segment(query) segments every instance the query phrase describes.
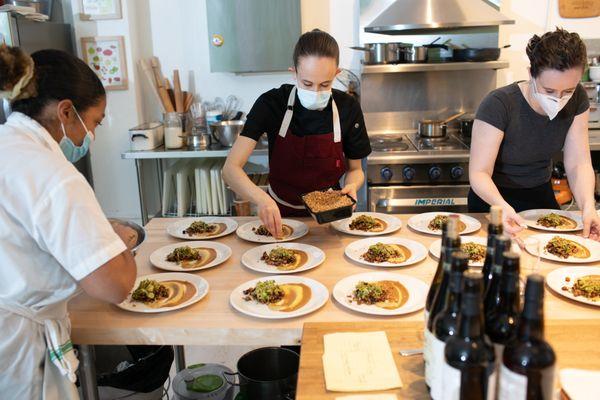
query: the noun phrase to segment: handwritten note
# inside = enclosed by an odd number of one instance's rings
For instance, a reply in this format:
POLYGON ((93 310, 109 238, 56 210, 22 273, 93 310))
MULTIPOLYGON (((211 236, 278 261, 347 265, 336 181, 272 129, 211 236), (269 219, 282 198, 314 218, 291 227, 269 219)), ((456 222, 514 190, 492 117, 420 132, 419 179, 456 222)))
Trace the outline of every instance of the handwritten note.
POLYGON ((324 349, 323 360, 326 388, 331 391, 351 392, 356 391, 363 391, 384 390, 402 387, 402 385, 386 334, 382 331, 357 333, 352 332, 328 334, 324 336, 324 349))

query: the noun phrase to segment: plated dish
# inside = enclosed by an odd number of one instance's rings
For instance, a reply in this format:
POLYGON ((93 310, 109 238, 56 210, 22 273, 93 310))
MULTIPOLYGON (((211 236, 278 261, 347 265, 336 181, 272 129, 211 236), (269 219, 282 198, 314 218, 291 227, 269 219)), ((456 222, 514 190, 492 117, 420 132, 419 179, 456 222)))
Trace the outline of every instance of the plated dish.
POLYGON ((581 217, 578 213, 566 211, 549 209, 537 209, 519 212, 519 215, 524 219, 528 227, 541 230, 560 232, 571 232, 578 231, 583 229, 583 223, 581 217))
POLYGON ((549 273, 546 278, 547 285, 558 294, 571 299, 572 300, 591 305, 600 306, 600 267, 587 267, 569 267, 559 268, 549 273))
POLYGON ((362 264, 380 267, 401 267, 417 263, 426 258, 427 250, 422 244, 412 240, 396 237, 384 237, 380 238, 369 238, 356 241, 348 245, 345 250, 345 255, 352 260, 362 264))
POLYGON ((231 256, 232 252, 231 248, 223 244, 209 241, 194 241, 190 242, 174 244, 162 247, 153 252, 150 256, 150 261, 155 267, 166 270, 173 271, 190 272, 210 268, 219 265, 228 260, 231 256))
POLYGON ((447 220, 449 215, 455 215, 459 216, 459 223, 458 229, 460 234, 469 234, 478 231, 481 227, 481 223, 476 219, 466 215, 447 212, 429 212, 412 216, 408 221, 408 226, 416 231, 423 233, 435 235, 441 235, 442 231, 441 229, 443 221, 447 220))
POLYGON ((600 243, 589 239, 574 235, 562 234, 540 234, 527 237, 525 248, 530 254, 554 261, 569 263, 587 263, 600 261, 600 243), (530 244, 532 242, 537 242, 537 246, 530 244))
POLYGON ((242 264, 248 268, 258 272, 269 273, 281 273, 285 274, 305 271, 316 267, 323 263, 325 259, 325 253, 317 247, 299 243, 283 243, 279 244, 270 244, 256 247, 247 251, 242 257, 242 264))
POLYGON ((282 226, 283 236, 279 238, 274 238, 259 220, 249 222, 239 227, 236 232, 239 237, 248 241, 260 243, 271 243, 292 241, 300 238, 304 236, 308 233, 308 226, 302 222, 289 219, 282 219, 282 226))
POLYGON ((337 230, 344 233, 361 236, 373 236, 390 234, 400 229, 401 229, 402 223, 398 218, 388 214, 369 212, 361 212, 352 214, 352 217, 330 223, 332 227, 337 230))
POLYGON ((186 307, 199 301, 208 293, 209 287, 208 282, 204 279, 195 275, 183 273, 162 273, 144 276, 137 278, 133 289, 126 300, 119 304, 118 307, 130 311, 145 313, 157 313, 177 310, 186 307))
POLYGON ((207 240, 222 237, 230 234, 236 230, 238 226, 237 222, 234 219, 225 217, 204 217, 200 218, 187 218, 174 222, 167 227, 167 233, 172 236, 180 239, 193 240, 207 240))
MULTIPOLYGON (((469 267, 482 267, 484 263, 487 249, 487 238, 483 237, 477 237, 463 236, 461 239, 461 250, 469 256, 469 267)), ((439 259, 441 250, 441 238, 432 243, 429 249, 432 256, 439 259)), ((517 244, 513 243, 510 250, 520 254, 521 250, 517 244)))
POLYGON ((237 310, 247 315, 268 319, 277 319, 292 318, 314 312, 325 304, 329 296, 329 292, 325 286, 315 280, 303 277, 287 275, 260 278, 244 283, 233 290, 230 296, 230 304, 237 310))
POLYGON ((400 274, 385 272, 371 272, 351 276, 340 280, 333 289, 333 296, 340 304, 352 310, 371 315, 400 315, 417 311, 424 307, 428 288, 426 283, 418 279, 400 274))

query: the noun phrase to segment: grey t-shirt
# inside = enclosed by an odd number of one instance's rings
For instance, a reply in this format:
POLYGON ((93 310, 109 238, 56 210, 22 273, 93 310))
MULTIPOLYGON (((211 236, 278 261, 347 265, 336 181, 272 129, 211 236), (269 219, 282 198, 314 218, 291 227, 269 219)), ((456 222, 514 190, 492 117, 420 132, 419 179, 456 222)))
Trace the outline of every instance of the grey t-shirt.
POLYGON ((534 111, 524 97, 517 83, 514 83, 492 91, 484 99, 477 110, 476 119, 486 122, 504 132, 504 136, 500 146, 493 173, 492 178, 497 186, 508 188, 532 188, 548 182, 551 177, 551 157, 562 150, 565 142, 566 136, 575 116, 584 112, 590 107, 585 90, 579 84, 571 99, 553 120, 534 111))

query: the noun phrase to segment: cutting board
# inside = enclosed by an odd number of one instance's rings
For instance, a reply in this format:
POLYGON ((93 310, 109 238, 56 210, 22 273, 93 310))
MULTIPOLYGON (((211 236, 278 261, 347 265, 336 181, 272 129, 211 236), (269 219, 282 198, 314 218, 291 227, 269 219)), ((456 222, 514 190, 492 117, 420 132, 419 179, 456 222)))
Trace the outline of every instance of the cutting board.
POLYGON ((566 18, 587 18, 596 17, 600 16, 600 0, 559 0, 559 13, 561 17, 566 18))

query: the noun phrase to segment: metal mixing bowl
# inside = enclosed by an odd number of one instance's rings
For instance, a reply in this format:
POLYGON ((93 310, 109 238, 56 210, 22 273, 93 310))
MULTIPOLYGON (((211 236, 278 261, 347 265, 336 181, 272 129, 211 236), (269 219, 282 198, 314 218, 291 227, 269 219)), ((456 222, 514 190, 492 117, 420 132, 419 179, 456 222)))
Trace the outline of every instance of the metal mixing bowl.
POLYGON ((240 120, 232 120, 230 121, 221 121, 214 123, 210 124, 211 130, 212 135, 214 140, 218 142, 223 146, 227 147, 231 147, 241 132, 244 125, 244 121, 240 120))

